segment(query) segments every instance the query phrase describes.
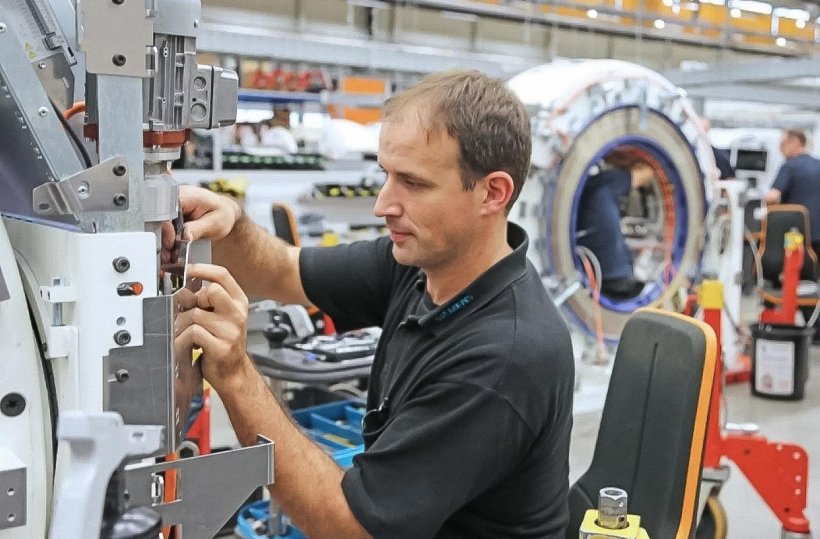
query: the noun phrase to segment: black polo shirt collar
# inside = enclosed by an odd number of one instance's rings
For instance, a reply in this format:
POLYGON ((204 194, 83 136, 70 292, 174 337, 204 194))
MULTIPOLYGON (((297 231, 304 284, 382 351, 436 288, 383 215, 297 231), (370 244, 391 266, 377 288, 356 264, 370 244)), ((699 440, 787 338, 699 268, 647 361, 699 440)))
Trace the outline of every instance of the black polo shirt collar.
MULTIPOLYGON (((518 225, 507 222, 507 240, 513 251, 487 270, 463 290, 448 301, 421 316, 410 312, 406 317, 403 324, 427 329, 436 334, 448 327, 451 322, 462 318, 477 310, 504 290, 514 281, 526 274, 527 262, 528 239, 524 230, 518 225)), ((419 276, 415 284, 416 290, 423 296, 426 292, 426 274, 419 269, 419 276)))

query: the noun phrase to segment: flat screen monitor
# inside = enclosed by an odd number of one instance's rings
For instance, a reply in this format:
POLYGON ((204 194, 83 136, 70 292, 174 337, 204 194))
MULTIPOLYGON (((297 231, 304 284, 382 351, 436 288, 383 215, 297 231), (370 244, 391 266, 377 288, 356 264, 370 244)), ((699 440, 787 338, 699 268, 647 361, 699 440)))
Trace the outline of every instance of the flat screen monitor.
POLYGON ((736 158, 734 167, 736 170, 753 171, 758 171, 762 172, 766 170, 767 158, 767 151, 765 150, 737 149, 736 158))

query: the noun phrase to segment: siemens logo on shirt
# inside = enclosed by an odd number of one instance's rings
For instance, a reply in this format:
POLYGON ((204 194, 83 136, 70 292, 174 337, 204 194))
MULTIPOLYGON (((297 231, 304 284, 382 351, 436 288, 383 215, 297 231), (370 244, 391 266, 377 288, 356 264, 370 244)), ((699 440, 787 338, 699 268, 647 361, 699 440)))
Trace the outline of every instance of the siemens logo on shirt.
POLYGON ((471 295, 466 295, 455 301, 441 311, 434 319, 437 323, 456 313, 473 301, 474 297, 471 295))

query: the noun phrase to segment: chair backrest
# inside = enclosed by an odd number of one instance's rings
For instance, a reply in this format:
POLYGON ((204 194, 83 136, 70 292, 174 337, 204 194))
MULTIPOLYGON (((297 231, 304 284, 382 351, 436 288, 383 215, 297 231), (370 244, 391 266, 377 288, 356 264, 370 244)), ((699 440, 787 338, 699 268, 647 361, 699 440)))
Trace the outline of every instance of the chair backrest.
POLYGON ((772 283, 779 288, 781 284, 780 277, 783 271, 784 257, 784 235, 793 228, 800 232, 804 237, 804 262, 800 277, 801 280, 815 280, 815 275, 817 263, 811 244, 808 209, 804 206, 795 204, 780 204, 778 205, 769 205, 762 226, 762 246, 760 250, 760 267, 763 279, 772 283))
POLYGON ((300 246, 301 242, 295 217, 291 209, 286 205, 275 202, 272 206, 272 215, 275 235, 291 245, 300 246))
POLYGON ((646 308, 634 313, 625 325, 616 355, 592 462, 588 470, 572 487, 569 494, 570 523, 565 537, 577 539, 579 527, 586 509, 597 508, 598 491, 606 486, 625 489, 629 495, 628 512, 641 516, 642 525, 651 537, 670 539, 688 539, 694 528, 717 349, 714 331, 702 322, 676 313, 646 308))

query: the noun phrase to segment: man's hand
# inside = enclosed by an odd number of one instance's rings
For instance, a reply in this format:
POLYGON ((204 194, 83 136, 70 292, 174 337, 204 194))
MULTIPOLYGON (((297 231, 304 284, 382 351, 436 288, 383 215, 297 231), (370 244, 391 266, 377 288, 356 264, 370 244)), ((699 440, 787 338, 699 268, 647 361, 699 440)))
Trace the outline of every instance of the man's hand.
POLYGON ((764 195, 764 201, 768 204, 779 204, 781 200, 782 194, 780 190, 773 188, 764 195))
POLYGON ((176 325, 178 334, 177 339, 184 344, 192 344, 203 348, 203 375, 219 393, 242 379, 252 367, 246 353, 248 305, 248 299, 234 279, 224 267, 207 264, 190 264, 187 275, 211 282, 197 293, 197 306, 178 315, 176 325))
MULTIPOLYGON (((240 206, 230 198, 217 194, 205 189, 182 184, 179 189, 180 210, 186 219, 183 232, 182 239, 193 241, 200 239, 220 240, 229 234, 242 213, 240 206)), ((165 222, 162 229, 162 261, 167 262, 171 257, 171 250, 174 246, 176 236, 174 228, 170 222, 165 222)))

